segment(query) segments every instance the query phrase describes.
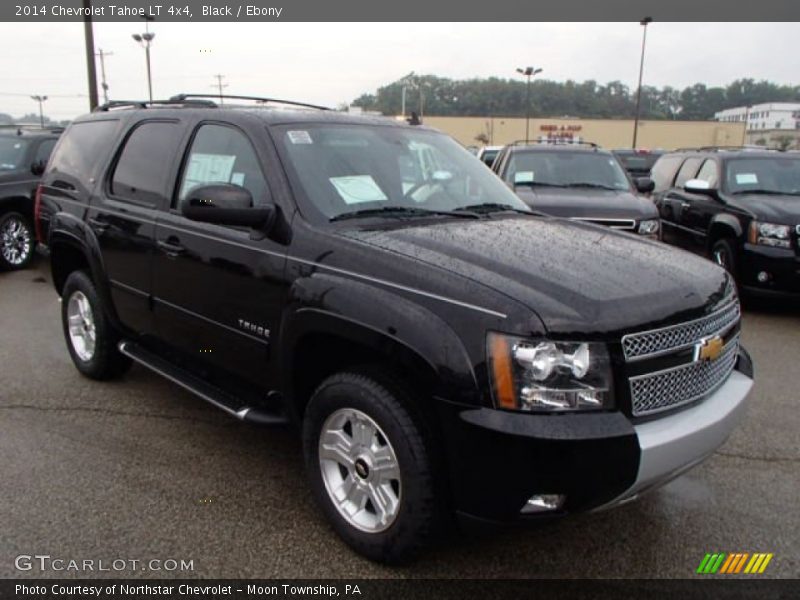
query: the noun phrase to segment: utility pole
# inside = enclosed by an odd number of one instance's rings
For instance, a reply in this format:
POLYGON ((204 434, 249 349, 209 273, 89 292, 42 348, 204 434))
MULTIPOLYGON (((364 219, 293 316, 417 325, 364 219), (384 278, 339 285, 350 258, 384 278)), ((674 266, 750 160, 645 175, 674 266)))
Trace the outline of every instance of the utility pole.
POLYGON ((38 102, 39 106, 40 120, 40 127, 44 129, 43 110, 43 102, 47 100, 49 96, 43 95, 45 96, 39 95, 34 95, 30 98, 38 102))
POLYGON ((91 0, 83 0, 84 15, 84 22, 85 48, 87 67, 88 90, 89 94, 90 110, 94 110, 98 104, 98 100, 94 46, 93 31, 91 15, 92 9, 91 0))
POLYGON ((212 85, 212 87, 216 87, 218 89, 220 104, 221 106, 223 103, 223 88, 228 87, 228 84, 223 84, 222 81, 225 76, 222 74, 217 74, 212 77, 217 78, 217 83, 212 85))
POLYGON ((103 90, 104 101, 106 104, 109 102, 108 91, 108 85, 106 79, 106 75, 104 61, 105 56, 112 56, 114 52, 104 52, 101 47, 96 54, 100 59, 101 71, 101 86, 103 90))
POLYGON ((526 94, 526 117, 525 140, 526 144, 529 140, 530 109, 530 100, 531 78, 542 71, 543 69, 529 66, 524 68, 517 68, 515 72, 527 77, 526 94))
POLYGON ((643 68, 646 43, 647 25, 654 20, 650 17, 645 17, 639 22, 643 29, 642 47, 641 54, 638 87, 637 95, 636 110, 633 135, 632 148, 636 150, 637 141, 638 127, 640 115, 640 110, 642 86, 643 68))

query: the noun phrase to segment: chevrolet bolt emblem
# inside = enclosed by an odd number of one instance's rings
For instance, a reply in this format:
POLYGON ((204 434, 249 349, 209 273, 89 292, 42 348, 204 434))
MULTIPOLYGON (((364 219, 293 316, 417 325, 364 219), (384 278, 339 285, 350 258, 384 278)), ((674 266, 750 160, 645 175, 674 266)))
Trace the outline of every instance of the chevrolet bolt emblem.
POLYGON ((722 339, 719 335, 703 339, 694 347, 694 358, 695 362, 702 361, 706 362, 716 360, 722 352, 724 344, 722 339))

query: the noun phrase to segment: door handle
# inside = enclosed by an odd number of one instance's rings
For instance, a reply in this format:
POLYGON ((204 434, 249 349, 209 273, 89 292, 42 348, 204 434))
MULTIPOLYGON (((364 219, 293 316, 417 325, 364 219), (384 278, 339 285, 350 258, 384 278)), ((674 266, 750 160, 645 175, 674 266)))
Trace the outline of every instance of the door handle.
POLYGON ((109 227, 109 223, 104 220, 97 218, 90 218, 88 221, 93 230, 97 233, 100 234, 104 233, 109 227))
POLYGON ((682 209, 690 208, 691 204, 687 202, 681 202, 680 204, 682 209))
POLYGON ((166 241, 160 240, 156 242, 159 249, 160 249, 168 255, 174 257, 184 253, 187 249, 179 243, 173 243, 166 241))

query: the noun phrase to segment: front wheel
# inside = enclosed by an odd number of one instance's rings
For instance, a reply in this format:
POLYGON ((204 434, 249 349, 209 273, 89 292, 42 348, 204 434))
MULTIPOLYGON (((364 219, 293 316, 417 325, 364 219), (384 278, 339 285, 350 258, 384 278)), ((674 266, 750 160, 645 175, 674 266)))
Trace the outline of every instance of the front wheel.
POLYGON ((29 220, 22 214, 15 212, 9 212, 0 216, 0 268, 7 270, 18 270, 27 267, 34 257, 35 237, 29 220))
POLYGON ((345 372, 330 377, 317 389, 306 410, 303 429, 304 453, 311 486, 316 500, 340 537, 354 549, 372 560, 393 563, 409 559, 424 545, 433 529, 436 507, 432 468, 432 446, 423 436, 425 428, 413 411, 413 397, 402 385, 392 379, 359 372, 345 372))
POLYGON ((716 241, 713 245, 711 251, 712 260, 731 274, 735 279, 737 276, 737 261, 736 252, 730 239, 724 238, 716 241))

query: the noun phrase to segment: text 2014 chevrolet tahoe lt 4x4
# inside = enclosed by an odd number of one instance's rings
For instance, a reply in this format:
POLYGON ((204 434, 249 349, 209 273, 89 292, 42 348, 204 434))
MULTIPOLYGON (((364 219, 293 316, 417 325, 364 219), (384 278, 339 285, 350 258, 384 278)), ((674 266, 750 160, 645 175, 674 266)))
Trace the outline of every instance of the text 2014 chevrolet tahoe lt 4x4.
POLYGON ((105 107, 73 122, 58 144, 38 192, 40 228, 51 251, 53 280, 61 299, 64 332, 71 357, 82 374, 99 379, 120 375, 133 360, 154 370, 234 416, 257 424, 294 420, 301 425, 308 476, 314 496, 339 535, 356 550, 376 560, 395 561, 411 556, 448 514, 487 521, 527 520, 617 504, 663 483, 711 454, 736 426, 752 383, 752 363, 740 344, 740 307, 731 278, 714 263, 630 234, 535 214, 479 161, 447 136, 423 126, 267 102, 248 109, 183 95, 161 103, 105 107))

